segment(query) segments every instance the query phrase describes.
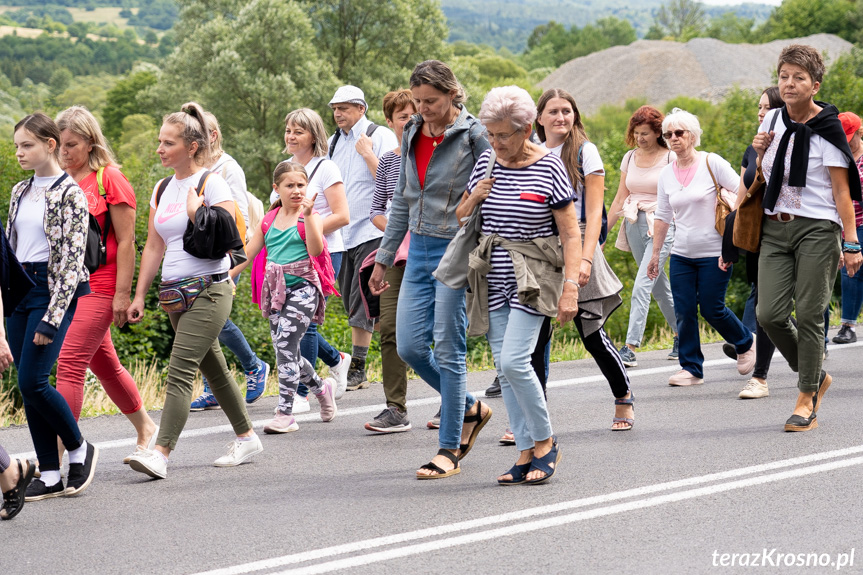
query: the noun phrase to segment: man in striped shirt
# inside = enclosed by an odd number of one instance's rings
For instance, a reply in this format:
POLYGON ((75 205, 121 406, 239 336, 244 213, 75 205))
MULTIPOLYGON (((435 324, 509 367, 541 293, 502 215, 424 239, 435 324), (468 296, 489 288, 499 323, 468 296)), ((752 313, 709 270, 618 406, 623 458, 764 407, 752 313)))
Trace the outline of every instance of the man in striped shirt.
POLYGON ((358 390, 369 386, 365 372, 365 362, 375 323, 366 316, 358 285, 360 268, 364 259, 379 246, 383 233, 372 224, 369 215, 375 188, 374 176, 377 172, 378 160, 383 154, 397 147, 398 142, 394 133, 386 127, 376 126, 366 118, 367 104, 361 89, 348 85, 339 88, 329 104, 332 109, 337 131, 329 140, 329 156, 338 166, 342 175, 349 207, 350 223, 342 229, 346 252, 339 275, 339 285, 351 328, 353 349, 351 363, 348 374, 348 390, 358 390))

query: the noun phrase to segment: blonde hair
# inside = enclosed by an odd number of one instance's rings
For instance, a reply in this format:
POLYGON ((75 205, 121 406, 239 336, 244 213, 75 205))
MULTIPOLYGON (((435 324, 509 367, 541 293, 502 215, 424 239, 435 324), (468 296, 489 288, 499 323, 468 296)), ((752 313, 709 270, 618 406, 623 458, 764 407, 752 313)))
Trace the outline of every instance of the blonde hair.
POLYGON ((212 157, 212 147, 210 141, 211 128, 202 107, 194 102, 188 102, 181 107, 181 111, 165 115, 162 123, 175 125, 180 127, 180 135, 187 147, 191 147, 192 143, 197 143, 198 147, 194 155, 194 161, 199 165, 208 165, 212 157))
POLYGON ((88 164, 91 170, 95 171, 111 165, 118 166, 117 161, 107 143, 98 122, 91 112, 82 106, 73 106, 57 114, 56 122, 60 132, 68 130, 85 140, 92 148, 89 153, 88 164))
POLYGON ((209 133, 211 134, 215 131, 215 138, 211 139, 211 154, 214 158, 222 153, 222 135, 219 123, 215 115, 208 111, 203 111, 203 115, 206 119, 209 126, 209 133))

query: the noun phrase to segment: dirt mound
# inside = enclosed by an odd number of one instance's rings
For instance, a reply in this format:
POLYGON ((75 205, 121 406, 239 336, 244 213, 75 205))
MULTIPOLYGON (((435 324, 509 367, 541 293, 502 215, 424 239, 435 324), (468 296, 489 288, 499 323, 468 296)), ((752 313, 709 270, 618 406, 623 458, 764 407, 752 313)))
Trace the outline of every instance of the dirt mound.
POLYGON ((561 87, 573 94, 582 113, 591 114, 604 104, 622 104, 630 98, 646 98, 649 103, 660 106, 670 99, 679 96, 695 97, 717 102, 734 86, 759 91, 773 83, 772 75, 780 52, 785 46, 795 43, 812 45, 826 55, 828 61, 850 51, 853 45, 837 36, 829 34, 818 34, 802 38, 778 40, 764 44, 729 44, 712 38, 698 38, 685 43, 650 40, 639 40, 627 46, 617 46, 569 61, 545 78, 539 85, 543 88, 561 87))

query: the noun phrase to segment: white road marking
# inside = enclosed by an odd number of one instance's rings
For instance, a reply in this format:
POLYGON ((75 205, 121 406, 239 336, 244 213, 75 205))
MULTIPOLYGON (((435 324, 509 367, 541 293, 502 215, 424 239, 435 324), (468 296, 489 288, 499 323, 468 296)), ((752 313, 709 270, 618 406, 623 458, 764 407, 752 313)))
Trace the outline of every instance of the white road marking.
MULTIPOLYGON (((598 374, 583 377, 566 379, 548 382, 547 387, 552 388, 564 387, 588 383, 607 382, 603 375, 598 374)), ((199 437, 232 432, 231 425, 224 425, 188 430, 181 432, 180 439, 199 437)), ((681 368, 676 362, 672 365, 652 368, 627 370, 630 379, 677 371, 681 368)), ((343 409, 339 407, 339 417, 377 413, 386 408, 384 403, 343 409)), ((129 438, 93 443, 101 450, 126 449, 134 448, 136 444, 136 438, 129 438)), ((441 401, 438 396, 407 401, 407 406, 412 407, 437 404, 441 401)), ((736 362, 729 358, 704 361, 704 367, 732 364, 736 362)), ((295 416, 298 423, 317 421, 319 416, 316 412, 302 415, 295 416)), ((850 344, 843 344, 839 346, 830 346, 830 350, 841 349, 848 349, 863 346, 863 340, 850 344)), ((35 457, 35 452, 31 451, 11 455, 12 458, 30 458, 35 457)), ((253 421, 253 427, 260 430, 270 419, 253 421)), ((477 397, 481 397, 484 390, 470 392, 477 397)), ((778 351, 773 357, 780 357, 778 351)))
POLYGON ((340 555, 363 552, 376 548, 492 526, 498 524, 516 521, 522 522, 510 526, 354 557, 322 563, 286 573, 320 573, 427 552, 443 548, 566 524, 574 522, 683 500, 800 476, 863 464, 863 456, 803 468, 799 466, 863 453, 863 444, 847 448, 788 459, 621 491, 491 516, 297 553, 204 572, 196 575, 236 575, 277 568, 319 559, 327 559, 340 555), (583 511, 568 515, 525 523, 526 519, 591 506, 605 504, 631 498, 641 498, 629 502, 583 511), (718 484, 654 497, 645 497, 656 493, 724 481, 718 484), (736 478, 779 470, 790 466, 798 469, 736 480, 736 478))

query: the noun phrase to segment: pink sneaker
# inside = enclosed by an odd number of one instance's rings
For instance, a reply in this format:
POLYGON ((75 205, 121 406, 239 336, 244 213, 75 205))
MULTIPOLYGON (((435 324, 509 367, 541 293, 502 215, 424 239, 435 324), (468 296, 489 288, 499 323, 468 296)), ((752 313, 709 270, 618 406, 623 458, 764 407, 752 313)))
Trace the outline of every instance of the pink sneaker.
POLYGON ((749 350, 741 354, 738 354, 737 361, 737 368, 740 375, 745 375, 753 371, 755 366, 756 356, 755 336, 753 333, 753 340, 752 345, 749 350))
POLYGON ((696 377, 687 371, 682 369, 669 378, 669 386, 685 386, 700 385, 704 383, 704 380, 696 377))
POLYGON ((336 382, 333 378, 325 378, 322 390, 316 396, 320 405, 320 414, 322 422, 328 422, 333 420, 337 412, 337 407, 334 395, 336 382))
POLYGON ((268 434, 279 434, 297 431, 299 428, 293 415, 289 415, 279 412, 274 418, 264 426, 264 432, 268 434))

